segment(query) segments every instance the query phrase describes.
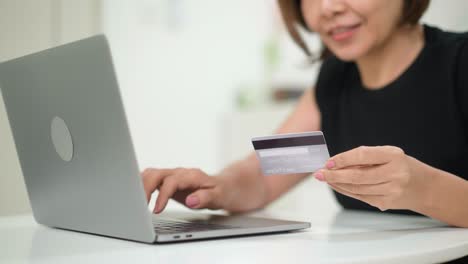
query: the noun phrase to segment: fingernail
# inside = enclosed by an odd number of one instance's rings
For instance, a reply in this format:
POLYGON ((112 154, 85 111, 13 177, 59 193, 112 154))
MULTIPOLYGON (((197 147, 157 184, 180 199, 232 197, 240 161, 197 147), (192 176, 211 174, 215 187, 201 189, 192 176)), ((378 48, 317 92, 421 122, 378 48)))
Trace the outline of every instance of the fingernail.
POLYGON ((328 169, 332 169, 333 168, 336 166, 335 162, 333 160, 329 160, 326 164, 326 166, 328 169))
POLYGON ((186 202, 187 206, 192 207, 194 207, 198 205, 199 203, 199 198, 195 196, 188 196, 186 202))
POLYGON ((324 179, 325 181, 324 176, 322 172, 316 172, 318 173, 314 173, 316 174, 314 175, 316 179, 320 181, 324 181, 324 179))

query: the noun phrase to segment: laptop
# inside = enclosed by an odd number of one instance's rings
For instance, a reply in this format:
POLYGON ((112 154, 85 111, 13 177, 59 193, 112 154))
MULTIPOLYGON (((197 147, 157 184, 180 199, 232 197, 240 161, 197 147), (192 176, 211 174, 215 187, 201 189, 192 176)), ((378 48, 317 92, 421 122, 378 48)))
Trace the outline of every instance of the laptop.
POLYGON ((310 223, 238 216, 220 215, 207 215, 190 211, 186 213, 166 212, 159 215, 152 214, 148 207, 114 70, 109 46, 104 34, 57 47, 9 61, 0 64, 0 87, 5 104, 34 217, 37 222, 45 226, 148 243, 158 243, 293 231, 310 227, 310 223))

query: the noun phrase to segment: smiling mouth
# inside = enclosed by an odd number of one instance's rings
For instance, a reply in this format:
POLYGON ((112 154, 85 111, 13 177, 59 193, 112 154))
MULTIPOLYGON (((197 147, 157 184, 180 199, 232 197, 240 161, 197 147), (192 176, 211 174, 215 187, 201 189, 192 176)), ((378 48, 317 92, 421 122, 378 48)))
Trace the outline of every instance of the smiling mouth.
POLYGON ((333 40, 337 41, 341 41, 346 40, 352 37, 357 30, 361 25, 359 22, 358 24, 356 24, 348 26, 341 26, 335 27, 330 30, 329 30, 328 34, 333 40))

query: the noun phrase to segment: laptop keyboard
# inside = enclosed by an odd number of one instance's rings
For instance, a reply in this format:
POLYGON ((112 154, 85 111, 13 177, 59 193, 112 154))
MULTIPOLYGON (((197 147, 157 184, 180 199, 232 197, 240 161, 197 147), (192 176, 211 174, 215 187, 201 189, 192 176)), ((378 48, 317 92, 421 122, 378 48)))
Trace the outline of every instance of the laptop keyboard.
POLYGON ((155 232, 161 234, 182 233, 202 231, 206 231, 224 229, 234 229, 240 227, 235 226, 215 224, 211 223, 201 222, 188 222, 173 220, 161 219, 157 219, 153 218, 152 220, 155 232))

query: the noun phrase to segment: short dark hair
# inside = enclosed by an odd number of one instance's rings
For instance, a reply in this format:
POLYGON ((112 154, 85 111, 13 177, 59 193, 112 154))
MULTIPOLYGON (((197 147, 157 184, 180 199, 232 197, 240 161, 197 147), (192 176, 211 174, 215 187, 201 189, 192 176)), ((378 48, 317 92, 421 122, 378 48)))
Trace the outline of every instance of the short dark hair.
MULTIPOLYGON (((278 0, 278 2, 283 19, 287 29, 294 41, 304 52, 307 56, 313 60, 322 60, 331 55, 331 52, 324 46, 319 58, 315 58, 303 39, 300 34, 297 27, 298 25, 309 31, 310 31, 307 26, 301 10, 301 0, 278 0)), ((403 0, 404 2, 401 20, 401 24, 408 24, 413 25, 417 24, 422 16, 429 6, 430 0, 403 0)))

